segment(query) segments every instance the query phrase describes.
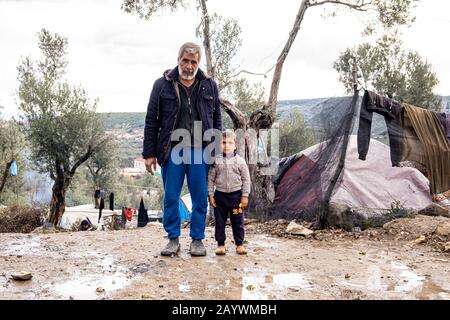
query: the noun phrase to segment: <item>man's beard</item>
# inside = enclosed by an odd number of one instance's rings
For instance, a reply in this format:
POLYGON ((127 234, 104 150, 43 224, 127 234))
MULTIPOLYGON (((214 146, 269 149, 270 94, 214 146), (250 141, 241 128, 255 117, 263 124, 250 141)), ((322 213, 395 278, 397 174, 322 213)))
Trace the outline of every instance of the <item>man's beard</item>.
POLYGON ((198 71, 198 67, 194 72, 191 72, 183 71, 179 65, 178 68, 179 76, 184 80, 193 80, 195 78, 198 71))

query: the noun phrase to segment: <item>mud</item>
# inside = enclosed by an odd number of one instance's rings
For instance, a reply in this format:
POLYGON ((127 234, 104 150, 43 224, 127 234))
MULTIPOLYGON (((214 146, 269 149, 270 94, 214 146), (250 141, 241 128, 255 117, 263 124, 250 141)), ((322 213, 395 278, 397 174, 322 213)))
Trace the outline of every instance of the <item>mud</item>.
POLYGON ((450 272, 449 255, 426 243, 422 245, 411 245, 410 236, 406 239, 378 230, 371 230, 356 234, 339 231, 317 232, 314 237, 283 237, 254 231, 262 228, 249 225, 246 237, 247 256, 237 256, 232 240, 231 229, 227 229, 227 254, 223 256, 214 256, 214 229, 207 227, 205 243, 208 251, 207 257, 192 258, 188 252, 190 242, 188 229, 182 230, 180 255, 172 258, 159 256, 159 252, 167 240, 160 224, 154 223, 144 228, 118 231, 67 232, 51 234, 0 234, 0 299, 270 299, 450 299, 450 272), (14 271, 29 271, 34 275, 31 280, 23 282, 14 281, 9 277, 14 271))

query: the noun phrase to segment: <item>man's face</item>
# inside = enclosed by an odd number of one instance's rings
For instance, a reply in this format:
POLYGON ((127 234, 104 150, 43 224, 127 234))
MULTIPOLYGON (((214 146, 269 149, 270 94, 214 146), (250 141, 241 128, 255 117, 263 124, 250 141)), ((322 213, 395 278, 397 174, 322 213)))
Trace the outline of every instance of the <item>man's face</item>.
POLYGON ((198 70, 199 66, 199 54, 197 53, 193 54, 193 53, 184 52, 182 56, 178 61, 179 70, 180 76, 183 80, 190 80, 194 79, 198 70))

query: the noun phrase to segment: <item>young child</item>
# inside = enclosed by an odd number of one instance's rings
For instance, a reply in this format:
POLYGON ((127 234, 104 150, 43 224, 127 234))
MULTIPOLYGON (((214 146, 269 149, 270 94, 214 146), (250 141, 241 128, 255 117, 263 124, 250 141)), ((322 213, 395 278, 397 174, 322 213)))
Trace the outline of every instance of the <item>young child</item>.
POLYGON ((244 222, 243 209, 248 205, 248 198, 250 191, 250 176, 248 167, 244 159, 236 153, 236 134, 231 130, 227 130, 222 133, 222 154, 216 156, 214 164, 210 167, 208 177, 208 196, 210 205, 214 207, 215 225, 215 238, 218 244, 218 248, 214 251, 218 255, 223 255, 226 253, 225 244, 226 237, 225 232, 225 228, 228 215, 230 215, 231 224, 236 247, 237 254, 248 254, 243 244, 244 238, 244 222), (216 187, 215 193, 214 186, 216 187))

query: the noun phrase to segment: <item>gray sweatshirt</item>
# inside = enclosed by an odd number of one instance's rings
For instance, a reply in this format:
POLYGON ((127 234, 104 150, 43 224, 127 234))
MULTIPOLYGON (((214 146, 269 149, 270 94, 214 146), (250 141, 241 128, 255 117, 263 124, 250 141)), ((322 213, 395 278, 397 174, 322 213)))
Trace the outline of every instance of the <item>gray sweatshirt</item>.
POLYGON ((214 186, 216 186, 216 190, 227 193, 242 190, 242 196, 248 197, 250 192, 251 181, 248 167, 244 159, 237 154, 226 158, 221 155, 216 156, 214 166, 210 166, 208 177, 208 195, 214 195, 214 186))

